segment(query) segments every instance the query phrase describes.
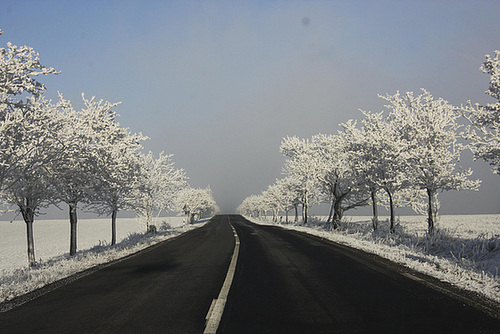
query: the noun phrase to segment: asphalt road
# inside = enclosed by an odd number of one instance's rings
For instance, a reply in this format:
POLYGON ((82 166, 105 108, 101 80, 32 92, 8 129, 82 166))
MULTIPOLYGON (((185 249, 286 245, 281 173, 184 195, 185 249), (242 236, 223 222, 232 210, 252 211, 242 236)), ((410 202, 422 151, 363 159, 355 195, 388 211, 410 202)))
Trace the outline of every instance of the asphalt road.
POLYGON ((231 223, 235 228, 240 240, 238 261, 234 278, 217 333, 500 333, 500 321, 470 305, 460 291, 371 255, 310 236, 273 227, 254 225, 239 216, 218 216, 204 226, 161 244, 139 254, 90 274, 9 311, 0 314, 0 333, 203 333, 205 318, 213 299, 217 297, 224 281, 235 244, 231 223))
MULTIPOLYGON (((411 273, 406 269, 374 256, 313 237, 273 227, 250 224, 241 219, 231 218, 240 239, 240 252, 235 276, 218 333, 500 333, 500 320, 493 318, 463 302, 422 284, 422 275, 412 279, 408 277, 411 273)), ((458 289, 451 293, 461 293, 458 289)))
POLYGON ((0 333, 189 333, 202 333, 205 325, 205 317, 213 299, 217 297, 225 277, 234 246, 233 232, 225 216, 219 216, 204 226, 167 241, 146 251, 86 276, 0 315, 0 333))

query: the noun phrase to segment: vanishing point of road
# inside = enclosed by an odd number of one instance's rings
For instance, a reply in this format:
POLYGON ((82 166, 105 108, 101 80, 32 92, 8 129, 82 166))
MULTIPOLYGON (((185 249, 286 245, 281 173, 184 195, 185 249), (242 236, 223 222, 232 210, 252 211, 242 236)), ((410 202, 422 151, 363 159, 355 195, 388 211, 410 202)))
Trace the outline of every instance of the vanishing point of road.
POLYGON ((216 329, 217 333, 500 333, 500 318, 498 304, 484 304, 479 296, 458 289, 375 256, 315 237, 277 227, 256 225, 237 215, 218 215, 203 226, 75 279, 70 279, 56 288, 46 289, 35 298, 0 314, 0 333, 208 333, 216 329), (215 317, 215 327, 206 328, 215 317))

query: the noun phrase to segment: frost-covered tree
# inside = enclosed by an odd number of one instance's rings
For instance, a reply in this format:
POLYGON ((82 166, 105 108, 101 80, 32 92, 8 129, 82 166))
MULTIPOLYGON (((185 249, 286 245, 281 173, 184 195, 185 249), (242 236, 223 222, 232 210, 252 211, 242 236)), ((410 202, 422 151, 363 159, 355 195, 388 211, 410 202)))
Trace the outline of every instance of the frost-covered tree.
POLYGON ((174 204, 178 191, 187 186, 187 178, 183 169, 176 169, 172 160, 172 155, 167 155, 162 152, 156 158, 152 152, 145 154, 141 154, 141 169, 139 181, 141 185, 137 195, 137 209, 138 213, 145 221, 147 230, 149 231, 152 221, 154 215, 158 216, 164 211, 168 211, 174 209, 174 204))
MULTIPOLYGON (((26 223, 28 248, 28 259, 30 267, 35 264, 33 229, 33 222, 35 216, 43 205, 50 201, 51 196, 45 183, 48 170, 47 162, 54 157, 54 148, 51 144, 58 129, 57 107, 41 97, 45 90, 44 85, 35 78, 40 75, 57 74, 58 72, 41 64, 38 54, 31 48, 27 46, 17 46, 7 42, 7 48, 0 48, 0 194, 5 202, 16 205, 26 223)), ((0 36, 4 32, 0 30, 0 36)))
POLYGON ((409 186, 406 177, 407 164, 403 157, 403 153, 406 149, 405 144, 394 130, 392 122, 381 113, 373 113, 360 110, 365 117, 361 121, 362 126, 357 128, 357 122, 351 120, 341 125, 343 129, 348 157, 352 170, 355 174, 354 178, 363 186, 368 189, 372 201, 373 215, 372 222, 375 231, 378 226, 377 192, 382 189, 387 195, 390 213, 390 230, 394 232, 395 224, 395 195, 401 190, 409 186))
MULTIPOLYGON (((123 151, 124 155, 119 156, 117 152, 110 152, 111 157, 108 157, 106 165, 101 165, 98 171, 100 177, 100 181, 96 186, 95 191, 91 193, 87 201, 90 203, 86 205, 85 209, 98 214, 111 216, 111 245, 116 245, 117 218, 118 212, 122 210, 135 210, 136 199, 135 195, 140 187, 139 181, 140 173, 140 158, 133 148, 126 149, 124 146, 123 151)), ((100 164, 105 161, 99 161, 100 164)))
POLYGON ((311 144, 308 139, 302 139, 295 136, 284 138, 280 147, 280 150, 283 155, 289 158, 285 161, 284 171, 287 175, 295 178, 298 182, 299 186, 298 190, 300 195, 303 211, 302 215, 304 224, 307 224, 308 214, 308 210, 310 206, 318 202, 319 197, 317 171, 316 163, 312 157, 312 153, 311 144))
POLYGON ((66 120, 60 144, 64 147, 64 155, 58 160, 53 162, 55 171, 52 183, 56 189, 58 201, 68 204, 69 210, 70 232, 70 256, 76 255, 77 246, 77 213, 78 205, 82 203, 89 203, 94 196, 94 192, 105 184, 103 169, 102 159, 106 157, 103 152, 109 149, 110 132, 108 131, 112 124, 115 115, 113 108, 118 104, 102 101, 96 101, 94 97, 88 99, 82 94, 84 106, 80 111, 75 111, 69 101, 63 110, 66 120))
POLYGON ((484 105, 476 104, 474 105, 469 101, 467 105, 463 110, 465 117, 472 123, 473 127, 468 129, 467 134, 467 138, 472 140, 471 148, 475 158, 484 160, 490 164, 495 174, 500 174, 500 58, 500 51, 496 50, 493 59, 490 55, 486 55, 486 61, 482 64, 481 69, 483 72, 490 75, 490 81, 489 88, 485 93, 497 101, 484 105))
POLYGON ((360 206, 365 205, 367 200, 362 188, 359 185, 352 168, 346 148, 345 136, 341 133, 334 135, 328 135, 320 134, 313 136, 311 141, 313 153, 311 159, 316 167, 316 176, 318 180, 327 190, 328 197, 331 199, 331 208, 328 220, 328 223, 333 223, 333 227, 337 228, 339 223, 342 218, 345 211, 360 206))
POLYGON ((270 185, 259 195, 253 195, 246 198, 243 201, 237 208, 237 212, 243 215, 249 215, 253 217, 258 217, 261 215, 266 215, 268 211, 272 213, 274 223, 278 221, 278 215, 284 212, 287 216, 286 220, 288 223, 288 211, 295 207, 295 222, 298 222, 298 213, 297 206, 303 199, 302 184, 300 180, 290 176, 277 180, 274 184, 270 185))
POLYGON ((261 195, 252 195, 247 197, 246 197, 238 207, 237 212, 243 215, 248 215, 252 217, 259 217, 264 209, 263 199, 261 195))
POLYGON ((286 199, 284 196, 283 189, 278 182, 274 184, 269 185, 267 189, 261 193, 267 210, 271 211, 273 216, 273 222, 277 222, 278 220, 279 213, 287 210, 287 204, 286 199))
POLYGON ((16 125, 9 134, 11 138, 10 144, 15 144, 12 153, 16 162, 5 176, 3 194, 3 199, 7 204, 15 205, 22 216, 26 225, 27 237, 28 262, 30 267, 35 266, 35 258, 33 228, 34 220, 40 209, 54 202, 54 193, 50 183, 50 179, 54 172, 52 168, 52 161, 60 158, 62 153, 58 144, 60 132, 63 122, 61 114, 58 110, 60 104, 54 104, 42 97, 38 98, 30 97, 22 106, 18 106, 10 112, 16 117, 16 125))
POLYGON ((295 222, 298 222, 298 211, 297 207, 301 200, 301 184, 300 180, 289 175, 288 177, 276 180, 274 184, 268 186, 266 190, 261 193, 260 197, 261 204, 266 211, 270 211, 272 213, 274 222, 278 222, 278 217, 281 213, 285 213, 286 217, 286 222, 288 222, 288 211, 295 207, 295 222))
POLYGON ((288 212, 293 208, 295 213, 295 217, 294 222, 297 223, 298 221, 298 205, 300 202, 300 181, 292 176, 289 176, 282 179, 277 180, 275 184, 279 191, 280 199, 282 208, 285 212, 286 218, 285 220, 288 224, 288 212))
POLYGON ((109 105, 110 108, 96 108, 102 113, 95 115, 95 129, 100 133, 95 138, 95 155, 96 167, 94 176, 100 182, 93 183, 95 187, 89 195, 86 208, 101 215, 111 215, 111 225, 112 229, 111 244, 116 244, 116 223, 117 213, 121 210, 134 210, 136 191, 139 187, 140 169, 140 160, 139 151, 142 147, 140 143, 147 138, 140 134, 133 134, 126 128, 120 126, 116 119, 119 115, 111 109, 113 105, 109 105))
MULTIPOLYGON (((39 98, 45 91, 45 86, 36 78, 40 76, 59 73, 55 70, 45 66, 40 63, 39 55, 31 47, 25 46, 16 46, 9 42, 6 47, 0 48, 0 192, 5 186, 4 181, 8 176, 12 182, 14 175, 12 172, 18 162, 21 156, 16 152, 20 145, 16 136, 18 125, 18 121, 23 120, 23 112, 29 108, 33 108, 33 105, 29 106, 27 104, 36 101, 31 98, 39 98)), ((0 30, 0 36, 4 33, 0 30)))
POLYGON ((193 224, 196 216, 201 217, 205 214, 209 214, 213 213, 218 212, 218 208, 216 203, 213 197, 210 187, 204 189, 200 188, 194 188, 188 187, 179 191, 177 196, 176 203, 177 209, 187 215, 188 221, 189 224, 193 224))
MULTIPOLYGON (((4 113, 9 109, 19 107, 27 102, 21 98, 24 96, 26 98, 30 96, 39 97, 45 92, 46 88, 36 77, 41 75, 56 74, 60 73, 54 69, 41 64, 39 55, 33 48, 26 46, 17 46, 7 42, 7 48, 0 48, 0 115, 4 113)), ((4 33, 0 30, 0 36, 4 33)))
POLYGON ((398 91, 395 95, 380 96, 389 103, 386 107, 391 111, 391 116, 394 128, 405 147, 403 155, 408 167, 408 180, 415 189, 424 191, 427 195, 428 229, 429 233, 434 233, 435 213, 435 203, 439 191, 470 189, 478 189, 480 181, 469 180, 472 170, 464 170, 457 168, 457 163, 460 159, 460 154, 463 148, 458 142, 460 125, 457 121, 460 116, 457 109, 442 98, 436 99, 426 90, 422 88, 422 94, 415 96, 411 91, 401 96, 398 91))
POLYGON ((250 202, 250 197, 252 196, 249 196, 244 199, 241 204, 237 207, 236 212, 242 215, 254 216, 253 207, 250 202))

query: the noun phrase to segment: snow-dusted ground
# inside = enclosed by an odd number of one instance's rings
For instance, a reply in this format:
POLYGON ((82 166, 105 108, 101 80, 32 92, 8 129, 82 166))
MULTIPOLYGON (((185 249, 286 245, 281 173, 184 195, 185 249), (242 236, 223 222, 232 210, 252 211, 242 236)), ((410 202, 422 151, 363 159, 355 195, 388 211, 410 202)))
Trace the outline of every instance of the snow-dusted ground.
POLYGON ((0 221, 0 302, 11 299, 63 278, 84 270, 128 255, 193 228, 200 227, 206 220, 187 227, 183 227, 184 217, 160 217, 154 222, 158 229, 158 234, 145 234, 145 225, 134 218, 123 218, 117 220, 117 245, 113 247, 109 246, 111 238, 111 219, 82 219, 78 221, 78 253, 73 257, 69 257, 69 222, 65 220, 43 220, 35 221, 34 226, 35 252, 38 267, 29 270, 27 260, 25 224, 20 221, 8 222, 0 221))
MULTIPOLYGON (((374 234, 370 217, 346 217, 337 231, 331 231, 324 223, 325 217, 312 218, 308 226, 296 226, 292 224, 282 224, 283 227, 308 233, 370 252, 468 290, 480 293, 500 303, 500 214, 492 215, 456 215, 441 216, 438 223, 438 231, 433 237, 426 234, 427 225, 425 216, 403 216, 398 219, 396 233, 390 235, 387 217, 381 217, 379 230, 374 234)), ((268 221, 249 218, 254 222, 264 224, 273 224, 268 221)))

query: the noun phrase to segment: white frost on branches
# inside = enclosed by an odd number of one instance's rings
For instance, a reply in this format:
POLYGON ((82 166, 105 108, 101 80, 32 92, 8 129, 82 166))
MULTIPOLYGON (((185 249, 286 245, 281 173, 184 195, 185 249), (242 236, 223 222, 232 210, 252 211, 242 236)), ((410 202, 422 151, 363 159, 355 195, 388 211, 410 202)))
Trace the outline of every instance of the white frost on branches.
POLYGON ((457 167, 463 147, 458 141, 461 125, 457 122, 460 115, 455 107, 442 98, 435 99, 428 91, 422 88, 422 94, 415 96, 412 92, 408 92, 404 95, 399 94, 380 96, 389 103, 386 107, 391 111, 391 120, 394 124, 397 135, 403 144, 405 149, 402 153, 408 169, 408 180, 412 189, 423 191, 427 196, 428 228, 430 233, 433 233, 436 213, 435 208, 438 192, 441 191, 471 189, 475 190, 479 187, 480 181, 468 179, 473 174, 471 169, 464 170, 457 167))
POLYGON ((179 191, 183 188, 187 186, 187 178, 183 169, 176 169, 172 160, 172 155, 168 155, 161 151, 157 159, 151 151, 149 153, 141 155, 140 172, 139 182, 140 186, 137 196, 138 200, 136 206, 138 214, 145 221, 148 231, 152 223, 153 216, 159 216, 161 212, 174 210, 175 199, 179 191))
POLYGON ((52 68, 42 65, 38 54, 29 46, 16 46, 9 42, 6 47, 0 49, 0 198, 4 204, 15 206, 26 222, 28 245, 28 259, 31 267, 35 264, 33 229, 34 217, 46 206, 62 202, 68 204, 70 220, 70 255, 75 255, 77 246, 77 207, 82 203, 87 209, 100 214, 110 214, 112 219, 112 244, 116 243, 116 215, 119 210, 142 210, 148 218, 149 225, 152 214, 171 208, 177 191, 186 185, 184 171, 173 168, 172 156, 162 154, 156 160, 151 153, 144 155, 139 152, 142 141, 146 139, 142 134, 132 134, 115 120, 118 116, 114 110, 118 104, 92 98, 88 99, 82 94, 84 108, 78 111, 59 93, 59 101, 54 104, 43 97, 46 87, 37 80, 40 76, 59 73, 52 68))
POLYGON ((307 224, 308 212, 310 206, 319 202, 319 182, 317 177, 318 171, 315 160, 311 159, 312 151, 312 145, 308 139, 301 139, 294 136, 292 137, 288 137, 283 139, 280 149, 281 153, 288 158, 285 163, 284 170, 285 174, 296 179, 299 185, 298 190, 300 194, 300 202, 302 205, 303 211, 302 215, 304 224, 307 224))
POLYGON ((95 171, 94 178, 97 182, 93 183, 92 188, 86 200, 87 204, 86 208, 101 215, 111 215, 112 229, 111 245, 116 244, 116 221, 118 210, 135 210, 136 196, 136 191, 139 187, 140 171, 140 161, 139 150, 143 148, 140 143, 148 138, 140 134, 133 134, 126 128, 120 126, 116 119, 119 115, 114 112, 113 108, 118 104, 100 101, 95 103, 95 97, 87 101, 83 96, 86 107, 82 116, 90 130, 99 134, 93 138, 95 153, 95 171))
POLYGON ((326 223, 333 223, 333 229, 337 228, 339 223, 343 217, 344 212, 359 206, 365 205, 367 201, 366 193, 360 181, 356 176, 348 153, 346 137, 341 131, 337 135, 331 135, 319 134, 312 136, 311 143, 312 153, 310 157, 316 167, 316 177, 322 187, 324 193, 331 203, 331 207, 329 217, 326 223))
POLYGON ((40 209, 54 203, 56 199, 54 188, 51 182, 51 176, 54 172, 52 161, 60 159, 63 153, 58 144, 58 134, 65 121, 58 110, 61 104, 53 104, 44 98, 29 97, 26 104, 13 110, 9 115, 15 117, 15 126, 11 127, 9 132, 2 134, 7 143, 14 146, 2 152, 2 156, 7 158, 4 163, 9 164, 4 170, 3 187, 3 199, 7 204, 14 205, 22 216, 26 224, 28 241, 28 259, 30 267, 35 264, 35 259, 33 233, 33 222, 40 209))
MULTIPOLYGON (((377 198, 379 190, 383 190, 391 212, 391 231, 395 226, 394 206, 411 205, 416 212, 428 211, 428 232, 433 234, 436 217, 439 207, 437 196, 439 192, 451 190, 478 189, 480 181, 470 179, 472 171, 459 168, 460 155, 465 146, 459 143, 461 126, 458 121, 460 115, 456 108, 441 98, 435 99, 430 93, 423 89, 421 94, 416 96, 411 92, 402 95, 398 92, 393 95, 379 96, 387 102, 387 115, 362 111, 365 118, 361 120, 361 128, 354 119, 340 125, 344 130, 335 135, 318 134, 308 139, 293 137, 284 138, 280 147, 281 153, 287 157, 284 168, 286 174, 297 181, 298 201, 303 207, 303 221, 307 223, 308 207, 312 204, 328 198, 332 204, 331 213, 328 222, 333 217, 334 229, 341 219, 344 211, 359 206, 366 205, 371 197, 374 212, 373 227, 377 229, 377 198)), ((274 216, 289 209, 280 188, 275 183, 259 196, 246 198, 239 208, 240 212, 249 213, 272 211, 274 216)))
POLYGON ((489 88, 485 93, 497 101, 484 105, 468 103, 462 110, 464 115, 473 125, 467 129, 465 137, 472 140, 471 149, 476 159, 481 159, 489 163, 492 167, 492 171, 496 174, 500 174, 500 58, 500 51, 496 50, 493 59, 490 55, 486 55, 486 60, 480 68, 483 72, 490 75, 490 81, 489 88))
POLYGON ((194 188, 188 187, 179 191, 176 201, 177 210, 186 214, 188 219, 188 223, 190 224, 194 223, 195 217, 201 218, 204 215, 208 215, 216 213, 220 211, 213 196, 210 186, 204 189, 200 188, 194 188))
MULTIPOLYGON (((0 193, 4 202, 16 206, 26 222, 28 250, 28 260, 30 267, 35 264, 33 233, 33 224, 34 218, 40 208, 52 200, 52 194, 46 176, 50 171, 49 160, 56 158, 55 154, 56 150, 51 145, 55 143, 54 136, 60 124, 58 114, 54 112, 57 107, 41 97, 46 87, 35 78, 40 75, 57 74, 58 72, 41 64, 38 54, 31 48, 27 46, 17 46, 7 42, 7 48, 0 48, 0 193)), ((0 30, 0 36, 4 32, 0 30)))
POLYGON ((44 85, 38 81, 36 77, 42 75, 55 74, 59 74, 55 69, 41 65, 39 55, 33 48, 26 46, 17 46, 7 42, 7 48, 0 48, 0 112, 3 113, 5 109, 19 106, 26 103, 17 98, 23 94, 38 97, 44 93, 46 89, 44 85))
POLYGON ((398 192, 408 186, 406 175, 406 163, 402 154, 406 149, 403 142, 397 135, 392 122, 382 113, 373 113, 360 110, 365 117, 361 121, 361 127, 357 127, 357 122, 352 120, 340 125, 343 129, 346 143, 346 151, 352 168, 360 188, 365 187, 371 196, 373 211, 373 226, 375 231, 378 226, 378 203, 379 189, 386 195, 383 199, 387 198, 390 215, 390 229, 394 232, 395 224, 395 208, 397 204, 398 192))

